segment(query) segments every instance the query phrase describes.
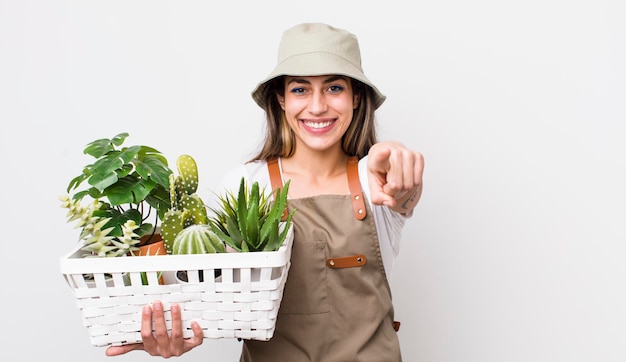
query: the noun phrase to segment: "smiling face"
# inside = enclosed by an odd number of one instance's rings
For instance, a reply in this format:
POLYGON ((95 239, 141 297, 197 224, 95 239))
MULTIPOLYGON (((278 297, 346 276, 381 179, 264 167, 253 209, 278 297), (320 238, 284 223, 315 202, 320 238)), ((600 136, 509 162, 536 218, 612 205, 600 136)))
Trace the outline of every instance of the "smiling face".
POLYGON ((285 114, 286 121, 294 132, 296 139, 296 152, 305 148, 314 151, 326 151, 336 149, 341 150, 341 139, 351 123, 354 110, 358 104, 358 97, 354 96, 351 82, 348 77, 331 75, 329 76, 288 76, 284 78, 285 86, 284 96, 277 95, 279 103, 285 114))

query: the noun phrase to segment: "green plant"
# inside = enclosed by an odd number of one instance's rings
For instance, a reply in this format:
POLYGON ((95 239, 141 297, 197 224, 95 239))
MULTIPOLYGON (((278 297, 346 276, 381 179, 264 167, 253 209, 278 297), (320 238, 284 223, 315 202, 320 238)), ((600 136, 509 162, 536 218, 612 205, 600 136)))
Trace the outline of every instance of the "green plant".
POLYGON ((225 252, 225 248, 224 244, 210 229, 209 225, 201 224, 195 224, 187 227, 180 231, 173 242, 171 254, 194 254, 217 253, 221 253, 225 252))
POLYGON ((67 222, 76 222, 76 227, 82 228, 79 240, 82 240, 84 245, 82 250, 89 252, 88 256, 112 257, 121 256, 134 252, 140 249, 136 246, 140 241, 138 235, 134 232, 138 227, 133 220, 128 220, 120 227, 122 235, 116 236, 110 235, 114 228, 109 226, 111 219, 110 217, 100 217, 95 215, 100 209, 103 203, 97 200, 84 206, 78 200, 72 199, 67 195, 62 195, 60 199, 64 208, 68 209, 67 222))
MULTIPOLYGON (((207 214, 206 207, 200 196, 196 193, 198 186, 198 168, 193 156, 183 154, 178 157, 176 162, 179 175, 170 174, 170 209, 164 214, 161 231, 168 253, 173 253, 174 242, 182 231, 194 225, 207 225, 209 221, 207 214)), ((194 242, 189 239, 185 239, 189 242, 194 242)), ((190 232, 187 236, 194 235, 190 232)))
POLYGON ((129 133, 121 133, 110 139, 98 139, 88 144, 83 152, 93 157, 95 161, 85 166, 80 174, 72 179, 67 187, 67 194, 60 197, 63 207, 68 209, 67 222, 76 222, 76 226, 81 228, 80 240, 85 244, 83 249, 97 256, 119 256, 136 251, 138 246, 156 241, 158 222, 164 215, 169 206, 169 181, 172 171, 168 166, 167 160, 157 149, 144 145, 122 146, 129 133), (83 206, 84 199, 90 200, 83 206))
POLYGON ((292 221, 295 209, 288 213, 287 217, 283 220, 283 213, 286 207, 288 191, 290 181, 286 182, 283 188, 277 188, 274 192, 274 201, 271 200, 271 195, 260 189, 258 182, 254 182, 250 188, 242 176, 237 195, 229 191, 219 196, 219 205, 215 208, 210 208, 214 215, 210 217, 211 229, 230 247, 240 252, 273 251, 278 250, 285 240, 292 221))

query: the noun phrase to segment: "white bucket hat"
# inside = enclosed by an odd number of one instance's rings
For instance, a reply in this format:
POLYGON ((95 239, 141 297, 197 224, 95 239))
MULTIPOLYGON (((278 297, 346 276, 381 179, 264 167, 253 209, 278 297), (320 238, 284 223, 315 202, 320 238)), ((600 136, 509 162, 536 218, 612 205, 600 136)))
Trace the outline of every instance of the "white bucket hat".
POLYGON ((252 92, 253 99, 263 109, 266 102, 266 90, 269 81, 277 77, 285 75, 298 76, 312 76, 338 74, 348 76, 361 82, 371 87, 375 94, 374 105, 376 109, 383 103, 386 98, 372 83, 365 75, 362 70, 359 44, 355 35, 345 30, 319 23, 305 23, 294 26, 283 33, 278 52, 278 61, 277 65, 270 75, 257 85, 252 92))

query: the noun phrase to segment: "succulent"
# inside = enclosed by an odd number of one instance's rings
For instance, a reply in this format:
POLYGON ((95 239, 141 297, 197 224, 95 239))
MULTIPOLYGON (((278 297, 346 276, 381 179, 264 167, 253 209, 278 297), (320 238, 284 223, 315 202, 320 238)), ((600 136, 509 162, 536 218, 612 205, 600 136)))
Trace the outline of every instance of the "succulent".
POLYGON ((174 243, 179 233, 193 225, 207 225, 209 222, 205 205, 201 198, 196 193, 198 186, 198 170, 197 165, 192 156, 186 155, 180 155, 176 162, 179 175, 175 177, 174 174, 170 175, 170 209, 166 211, 162 219, 161 232, 168 253, 173 253, 174 243))
POLYGON ((102 217, 94 216, 104 204, 97 199, 85 206, 81 205, 80 201, 71 199, 68 194, 60 197, 63 207, 68 209, 67 222, 76 221, 76 227, 82 228, 79 238, 83 243, 81 250, 90 252, 85 256, 110 257, 125 256, 133 253, 138 250, 137 244, 140 242, 139 237, 135 232, 139 227, 134 220, 127 220, 121 227, 122 235, 116 236, 110 234, 114 227, 109 226, 111 219, 108 217, 102 217))
POLYGON ((219 200, 218 206, 210 209, 215 214, 210 217, 211 230, 216 234, 230 247, 240 252, 273 251, 278 250, 286 238, 295 210, 291 210, 283 221, 283 214, 287 204, 288 189, 290 181, 286 182, 283 188, 278 188, 273 192, 275 198, 271 201, 271 194, 267 193, 265 189, 261 190, 258 182, 254 182, 250 188, 242 176, 237 195, 230 191, 218 196, 219 200))

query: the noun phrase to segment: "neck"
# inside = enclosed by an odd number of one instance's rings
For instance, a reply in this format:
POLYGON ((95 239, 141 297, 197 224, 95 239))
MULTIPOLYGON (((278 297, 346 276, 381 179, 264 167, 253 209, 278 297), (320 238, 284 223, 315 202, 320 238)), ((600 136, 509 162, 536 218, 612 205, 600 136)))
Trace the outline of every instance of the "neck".
POLYGON ((329 154, 317 153, 305 157, 301 153, 288 158, 281 159, 282 170, 283 178, 291 180, 289 191, 290 198, 298 198, 318 195, 323 194, 335 194, 344 195, 349 193, 348 184, 346 176, 347 168, 347 156, 342 151, 329 154))
POLYGON ((282 160, 283 171, 305 175, 317 178, 331 177, 339 173, 345 172, 348 156, 341 151, 335 152, 297 152, 291 157, 282 160))

